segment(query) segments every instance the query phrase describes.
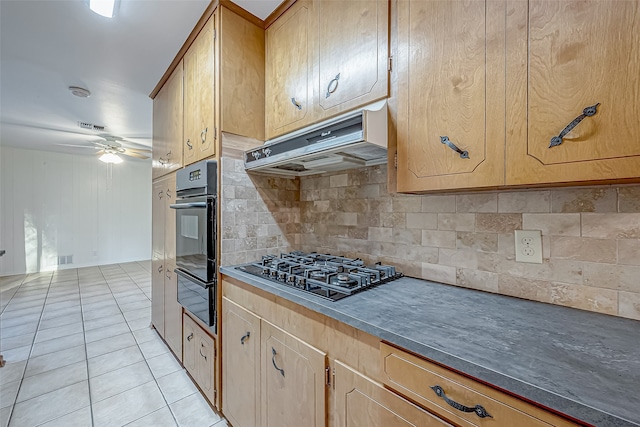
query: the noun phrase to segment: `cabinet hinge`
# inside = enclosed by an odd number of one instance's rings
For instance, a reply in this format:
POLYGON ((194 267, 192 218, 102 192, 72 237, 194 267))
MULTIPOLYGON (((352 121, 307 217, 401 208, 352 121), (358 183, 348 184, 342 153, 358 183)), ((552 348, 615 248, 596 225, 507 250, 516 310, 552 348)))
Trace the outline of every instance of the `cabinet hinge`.
POLYGON ((214 126, 214 140, 217 140, 217 126, 214 126))
POLYGON ((398 158, 397 151, 394 156, 394 167, 397 171, 398 165, 398 158))
POLYGON ((388 71, 391 72, 392 70, 392 62, 393 56, 389 56, 388 59, 388 71))

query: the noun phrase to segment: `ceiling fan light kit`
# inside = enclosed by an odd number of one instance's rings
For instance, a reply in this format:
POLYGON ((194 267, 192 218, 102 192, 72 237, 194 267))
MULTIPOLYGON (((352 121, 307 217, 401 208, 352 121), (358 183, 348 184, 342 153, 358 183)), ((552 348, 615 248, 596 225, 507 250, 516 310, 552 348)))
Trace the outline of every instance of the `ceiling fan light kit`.
POLYGON ((123 159, 115 153, 107 152, 106 152, 100 156, 99 160, 105 163, 112 163, 117 164, 122 163, 123 159))

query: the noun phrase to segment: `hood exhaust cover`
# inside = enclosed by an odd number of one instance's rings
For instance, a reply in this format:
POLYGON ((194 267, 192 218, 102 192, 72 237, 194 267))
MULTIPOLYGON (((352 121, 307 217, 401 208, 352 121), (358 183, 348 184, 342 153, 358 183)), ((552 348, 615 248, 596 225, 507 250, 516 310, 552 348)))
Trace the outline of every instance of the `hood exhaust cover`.
POLYGON ((244 152, 245 170, 283 176, 302 176, 382 164, 387 163, 387 128, 388 116, 386 99, 360 109, 268 141, 263 145, 244 152))

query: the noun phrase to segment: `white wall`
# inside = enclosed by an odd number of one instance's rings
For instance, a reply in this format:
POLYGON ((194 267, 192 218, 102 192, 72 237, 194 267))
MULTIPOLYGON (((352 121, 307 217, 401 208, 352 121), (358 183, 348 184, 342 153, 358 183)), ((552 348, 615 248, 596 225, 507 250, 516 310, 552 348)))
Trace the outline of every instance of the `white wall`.
POLYGON ((111 178, 108 177, 108 166, 94 157, 26 150, 9 147, 0 147, 0 248, 8 251, 0 260, 0 276, 6 275, 149 259, 151 255, 151 162, 128 161, 112 166, 111 178), (73 255, 73 264, 56 266, 58 255, 73 255))

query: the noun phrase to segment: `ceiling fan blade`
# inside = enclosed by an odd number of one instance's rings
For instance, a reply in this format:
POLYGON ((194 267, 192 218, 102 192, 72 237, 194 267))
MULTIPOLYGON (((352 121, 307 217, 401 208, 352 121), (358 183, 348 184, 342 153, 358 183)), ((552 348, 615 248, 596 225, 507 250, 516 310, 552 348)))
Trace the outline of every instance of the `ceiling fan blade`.
POLYGON ((53 144, 58 146, 73 147, 81 148, 96 149, 100 149, 100 147, 93 146, 87 145, 68 144, 67 144, 53 144))
POLYGON ((142 159, 146 159, 144 160, 151 158, 148 156, 146 156, 138 153, 132 152, 129 150, 128 150, 124 153, 121 154, 132 157, 142 159))
POLYGON ((135 149, 129 148, 125 148, 125 151, 128 153, 146 154, 150 154, 153 152, 150 150, 135 149))
POLYGON ((152 139, 150 138, 135 138, 131 137, 133 138, 122 138, 118 140, 125 143, 128 145, 138 147, 141 149, 150 149, 152 139))

